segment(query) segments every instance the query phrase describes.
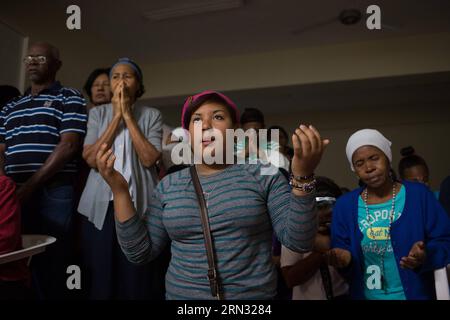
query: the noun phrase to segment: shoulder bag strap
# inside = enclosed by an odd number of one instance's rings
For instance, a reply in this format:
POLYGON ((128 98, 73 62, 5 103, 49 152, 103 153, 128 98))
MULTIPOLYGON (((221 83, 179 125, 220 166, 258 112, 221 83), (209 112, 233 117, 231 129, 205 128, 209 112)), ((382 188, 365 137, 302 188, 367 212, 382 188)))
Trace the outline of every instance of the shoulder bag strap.
POLYGON ((202 226, 204 237, 204 241, 206 249, 208 264, 208 278, 210 285, 212 296, 219 300, 223 299, 220 288, 220 284, 218 276, 217 269, 215 262, 214 253, 214 247, 212 241, 208 215, 206 204, 203 194, 202 188, 199 180, 195 166, 191 166, 190 171, 192 179, 197 196, 200 207, 202 226))

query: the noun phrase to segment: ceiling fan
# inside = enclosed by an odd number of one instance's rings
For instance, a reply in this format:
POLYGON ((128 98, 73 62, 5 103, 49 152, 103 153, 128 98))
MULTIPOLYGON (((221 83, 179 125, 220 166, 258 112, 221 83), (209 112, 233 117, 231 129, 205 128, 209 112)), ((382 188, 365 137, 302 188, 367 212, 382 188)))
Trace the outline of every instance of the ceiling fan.
MULTIPOLYGON (((348 26, 355 25, 361 22, 365 17, 359 9, 349 8, 351 9, 345 9, 341 11, 338 15, 310 25, 302 27, 292 30, 292 34, 299 35, 311 30, 317 29, 325 26, 334 24, 348 26)), ((396 31, 401 27, 388 24, 381 23, 381 28, 393 31, 396 31)), ((381 17, 381 21, 383 21, 383 17, 381 17)), ((365 27, 365 21, 363 21, 364 25, 365 27)))

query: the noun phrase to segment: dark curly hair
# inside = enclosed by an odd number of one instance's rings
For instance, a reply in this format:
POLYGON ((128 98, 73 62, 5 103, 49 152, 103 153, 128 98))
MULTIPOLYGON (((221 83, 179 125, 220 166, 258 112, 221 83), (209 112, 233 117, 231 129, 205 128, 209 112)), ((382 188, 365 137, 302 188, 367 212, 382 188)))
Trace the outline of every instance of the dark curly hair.
POLYGON ((331 179, 327 177, 321 176, 317 176, 316 179, 316 195, 326 197, 326 196, 331 197, 338 198, 342 195, 342 191, 340 187, 331 179))
POLYGON ((429 174, 429 170, 428 166, 423 158, 416 154, 414 149, 411 145, 406 147, 402 148, 400 152, 402 156, 402 158, 399 163, 398 167, 398 171, 401 178, 402 179, 404 179, 405 171, 410 168, 416 166, 423 166, 428 174, 429 174))
POLYGON ((245 109, 241 116, 240 120, 240 124, 243 125, 246 123, 252 122, 256 122, 260 123, 264 125, 265 121, 263 113, 258 109, 254 108, 245 108, 245 109))

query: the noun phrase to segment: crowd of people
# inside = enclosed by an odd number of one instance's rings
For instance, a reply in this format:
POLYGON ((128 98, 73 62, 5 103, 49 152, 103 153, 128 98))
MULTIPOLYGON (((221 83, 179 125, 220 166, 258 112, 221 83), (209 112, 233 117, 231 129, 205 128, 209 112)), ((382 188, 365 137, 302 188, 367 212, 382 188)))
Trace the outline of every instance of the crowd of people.
POLYGON ((338 185, 329 177, 316 176, 315 171, 329 143, 313 125, 301 124, 290 134, 280 126, 269 127, 267 140, 258 135, 266 129, 264 114, 256 108, 247 108, 241 115, 237 105, 223 93, 209 90, 187 97, 182 109, 181 128, 176 130, 163 123, 163 116, 158 109, 136 103, 145 93, 143 72, 134 60, 122 58, 108 68, 98 68, 89 75, 84 88, 85 98, 79 91, 64 86, 56 80, 62 64, 58 49, 45 41, 31 44, 24 61, 31 86, 22 96, 14 87, 1 86, 0 139, 0 255, 22 249, 21 234, 42 234, 54 236, 58 240, 32 259, 30 266, 25 259, 0 265, 0 299, 87 299, 96 300, 252 299, 335 300, 350 299, 395 300, 435 299, 433 271, 450 264, 450 177, 444 180, 439 191, 429 190, 430 171, 424 159, 410 146, 402 149, 397 178, 392 163, 391 141, 375 129, 361 129, 349 137, 345 151, 351 169, 359 179, 359 187, 351 191, 338 185), (82 291, 77 295, 66 286, 67 266, 78 264, 82 271, 82 291), (183 154, 192 153, 199 162, 177 162, 171 157, 173 149, 184 144, 183 154), (226 131, 240 129, 257 134, 242 140, 228 136, 226 131))

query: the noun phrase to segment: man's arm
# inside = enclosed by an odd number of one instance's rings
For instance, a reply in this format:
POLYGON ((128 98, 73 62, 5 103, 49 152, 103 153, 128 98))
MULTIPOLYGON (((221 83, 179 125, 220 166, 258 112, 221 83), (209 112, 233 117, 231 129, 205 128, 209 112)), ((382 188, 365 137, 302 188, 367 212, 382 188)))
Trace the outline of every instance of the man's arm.
POLYGON ((295 286, 303 284, 309 280, 319 270, 321 263, 326 262, 322 254, 317 252, 313 252, 305 258, 300 260, 296 263, 294 265, 282 267, 281 270, 287 286, 292 289, 295 286))
POLYGON ((6 129, 4 123, 5 119, 5 115, 4 111, 0 108, 0 175, 5 175, 5 168, 4 170, 5 162, 5 155, 6 147, 5 143, 6 137, 6 129))
POLYGON ((0 143, 0 175, 5 175, 4 167, 5 163, 5 153, 6 147, 4 143, 0 143))
POLYGON ((27 199, 33 192, 56 174, 63 169, 64 165, 73 159, 78 152, 82 142, 82 138, 80 134, 71 132, 61 134, 61 138, 54 150, 39 170, 35 172, 27 182, 18 189, 18 196, 20 201, 27 199))

